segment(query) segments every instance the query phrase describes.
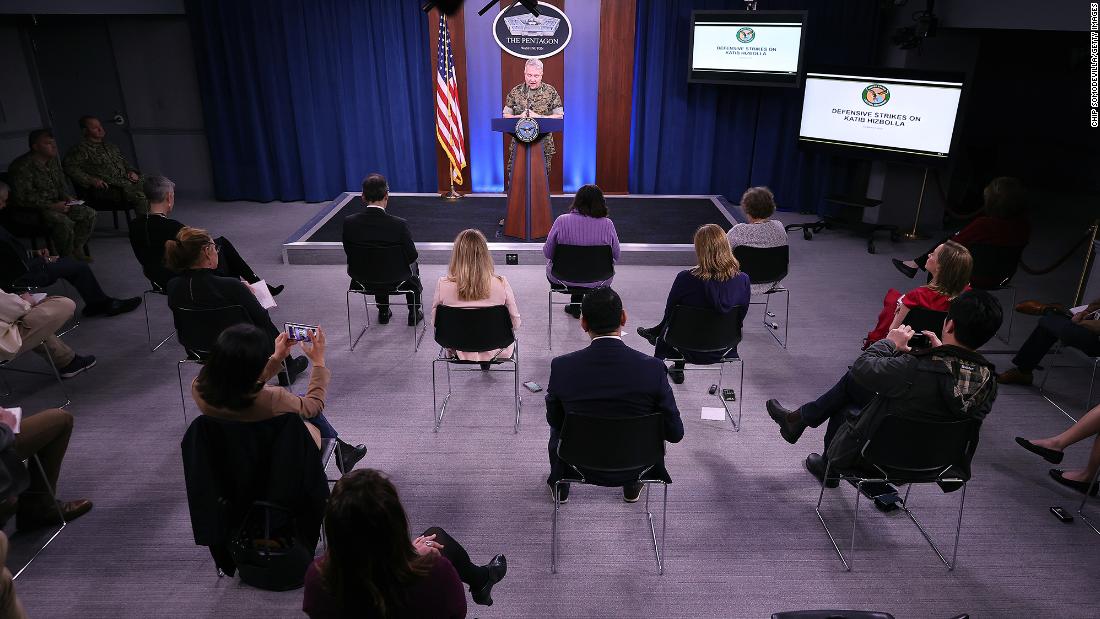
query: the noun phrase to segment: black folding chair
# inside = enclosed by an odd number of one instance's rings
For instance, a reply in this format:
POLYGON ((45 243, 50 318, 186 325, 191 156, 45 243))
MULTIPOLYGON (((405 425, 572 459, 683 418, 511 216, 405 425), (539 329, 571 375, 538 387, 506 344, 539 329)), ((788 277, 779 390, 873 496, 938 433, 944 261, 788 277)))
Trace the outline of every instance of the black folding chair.
POLYGON ((901 324, 910 326, 915 332, 930 331, 936 334, 936 336, 942 338, 942 329, 947 316, 946 312, 937 311, 919 307, 909 309, 901 324))
POLYGON ((459 366, 455 371, 474 371, 470 366, 478 366, 477 371, 481 371, 479 361, 460 360, 454 351, 475 352, 498 351, 488 362, 491 368, 511 364, 512 370, 501 369, 497 371, 511 371, 514 375, 514 398, 515 410, 514 433, 518 433, 521 411, 521 400, 519 392, 519 345, 513 329, 507 307, 502 305, 478 308, 459 308, 441 305, 436 308, 435 319, 435 340, 441 347, 432 367, 433 411, 435 417, 434 432, 438 432, 442 422, 446 407, 452 394, 451 379, 451 365, 459 366), (447 375, 447 393, 442 402, 442 407, 438 405, 436 382, 436 366, 439 362, 445 364, 447 375), (514 345, 511 357, 500 356, 507 347, 514 345))
POLYGON ((864 441, 860 448, 861 466, 857 468, 837 469, 831 463, 827 465, 815 511, 846 570, 851 572, 851 565, 844 555, 821 513, 821 505, 827 480, 839 479, 854 482, 856 490, 849 557, 854 557, 855 541, 860 497, 864 484, 909 484, 900 506, 916 525, 926 540, 949 570, 955 569, 968 476, 963 476, 958 467, 968 461, 976 447, 980 422, 973 420, 945 422, 921 421, 891 415, 884 418, 871 437, 864 441), (913 485, 933 483, 950 486, 962 485, 953 554, 949 563, 909 507, 908 498, 913 485))
MULTIPOLYGON (((763 324, 769 328, 769 332, 783 348, 787 347, 789 324, 789 290, 781 284, 789 272, 789 245, 784 245, 776 247, 762 248, 739 245, 733 251, 742 271, 748 275, 752 284, 767 284, 771 287, 763 293, 765 298, 763 324), (774 320, 776 313, 769 311, 770 298, 776 294, 785 294, 785 304, 784 336, 781 341, 777 335, 779 326, 774 320)), ((759 302, 750 302, 750 305, 759 305, 759 302)))
MULTIPOLYGON (((67 525, 63 511, 57 499, 55 489, 51 484, 38 455, 34 454, 31 458, 24 461, 28 468, 31 468, 32 461, 44 483, 45 491, 57 512, 59 522, 46 541, 36 548, 32 556, 12 575, 12 581, 16 580, 61 532, 67 525)), ((29 470, 28 474, 35 474, 29 470)))
MULTIPOLYGON (((968 245, 973 261, 971 280, 973 288, 993 293, 1007 291, 1010 297, 1009 303, 1003 307, 1014 308, 1016 304, 1016 289, 1011 282, 1018 269, 1024 248, 1020 246, 999 246, 983 244, 968 245)), ((1006 344, 1010 341, 1015 312, 1008 312, 1007 330, 1004 336, 998 331, 997 338, 1006 344)))
POLYGON ((623 481, 611 482, 604 479, 627 479, 627 483, 643 484, 646 489, 645 510, 659 571, 663 575, 663 555, 667 528, 667 489, 672 480, 663 466, 664 446, 663 419, 659 413, 638 416, 616 417, 601 417, 567 411, 557 447, 558 456, 569 472, 554 484, 554 509, 552 518, 551 573, 557 573, 557 541, 558 515, 561 505, 559 500, 561 484, 573 484, 618 487, 623 485, 623 481), (662 533, 659 545, 649 505, 649 489, 652 484, 663 485, 662 533))
MULTIPOLYGON (((379 305, 374 301, 368 301, 368 296, 420 294, 414 283, 416 276, 406 258, 402 247, 398 245, 378 246, 345 242, 344 247, 348 263, 347 273, 352 279, 346 295, 349 341, 349 350, 353 350, 370 325, 369 305, 379 305), (352 339, 350 300, 351 293, 362 295, 366 317, 366 324, 356 337, 352 339)), ((421 326, 418 338, 417 327, 413 326, 414 353, 416 351, 427 327, 426 322, 421 326)), ((423 311, 423 300, 410 306, 410 312, 423 311)))
POLYGON ((175 334, 174 330, 155 345, 152 342, 151 324, 149 310, 149 302, 148 304, 149 295, 158 295, 163 296, 167 301, 167 293, 165 289, 152 280, 149 280, 150 288, 143 292, 143 302, 147 332, 147 344, 151 352, 155 352, 175 334))
POLYGON ((182 366, 186 363, 203 365, 211 352, 217 339, 225 329, 238 324, 246 323, 251 324, 249 316, 239 304, 217 308, 204 308, 172 307, 173 316, 178 340, 185 350, 187 357, 177 362, 177 368, 185 431, 188 424, 186 414, 186 399, 182 377, 182 366))
POLYGON ((584 246, 560 244, 554 247, 554 255, 551 261, 551 275, 558 280, 580 285, 567 286, 551 282, 548 294, 548 347, 552 350, 553 305, 569 305, 571 301, 564 303, 554 303, 554 293, 566 295, 584 294, 597 287, 614 276, 614 264, 611 245, 584 246))
POLYGON ((128 227, 132 220, 131 211, 136 215, 136 209, 124 201, 118 201, 110 199, 106 197, 98 197, 93 192, 73 181, 73 187, 78 198, 84 201, 89 206, 98 212, 111 212, 113 217, 113 225, 116 230, 120 229, 118 216, 119 212, 123 213, 128 227))
POLYGON ((670 358, 666 360, 685 364, 684 370, 694 370, 715 371, 712 365, 719 364, 720 378, 715 396, 720 402, 735 431, 739 431, 741 426, 744 377, 745 372, 743 360, 737 356, 732 357, 726 356, 735 350, 742 338, 742 317, 739 306, 724 314, 711 309, 678 305, 673 310, 662 337, 665 343, 680 352, 682 358, 676 359, 670 358), (722 397, 726 364, 739 363, 739 386, 735 395, 738 411, 737 419, 734 420, 727 401, 722 397), (685 352, 710 353, 723 353, 720 360, 709 363, 688 362, 683 356, 685 352))
POLYGON ((1091 494, 1090 494, 1100 482, 1100 470, 1098 470, 1096 475, 1093 478, 1082 499, 1081 503, 1078 508, 1077 513, 1088 526, 1092 528, 1095 533, 1100 534, 1100 529, 1096 523, 1085 513, 1085 506, 1091 494))

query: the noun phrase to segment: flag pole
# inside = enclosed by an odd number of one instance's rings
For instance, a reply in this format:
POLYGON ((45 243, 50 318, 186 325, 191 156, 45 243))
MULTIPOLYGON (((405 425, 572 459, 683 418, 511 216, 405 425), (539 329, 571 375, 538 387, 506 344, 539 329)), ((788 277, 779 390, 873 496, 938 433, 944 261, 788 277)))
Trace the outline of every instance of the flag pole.
POLYGON ((463 196, 455 191, 454 179, 453 174, 453 166, 450 166, 452 173, 450 176, 450 188, 448 192, 441 193, 441 198, 452 201, 460 199, 463 196))

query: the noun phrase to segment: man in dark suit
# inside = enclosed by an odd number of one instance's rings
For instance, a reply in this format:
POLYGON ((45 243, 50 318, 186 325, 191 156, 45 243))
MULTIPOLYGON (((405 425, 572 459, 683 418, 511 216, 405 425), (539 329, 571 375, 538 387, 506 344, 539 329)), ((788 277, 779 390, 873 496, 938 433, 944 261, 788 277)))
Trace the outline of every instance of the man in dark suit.
MULTIPOLYGON (((567 412, 613 417, 649 415, 655 412, 663 414, 666 442, 677 443, 684 437, 684 427, 668 380, 667 371, 662 361, 627 346, 620 337, 627 318, 620 298, 610 287, 595 289, 584 296, 581 306, 581 326, 593 340, 588 347, 553 359, 546 397, 547 419, 551 429, 549 444, 550 475, 547 480, 553 494, 554 483, 563 477, 566 469, 557 456, 558 441, 567 412)), ((641 489, 641 484, 623 483, 624 501, 637 502, 641 489)), ((564 503, 568 497, 568 485, 562 483, 559 500, 564 503)))
MULTIPOLYGON (((51 285, 59 279, 65 279, 71 283, 85 302, 84 316, 103 315, 112 316, 132 311, 140 305, 141 297, 118 299, 107 296, 87 263, 70 256, 50 256, 47 249, 29 252, 16 237, 0 226, 0 287, 43 287, 51 285)), ((9 187, 0 180, 0 211, 6 207, 10 191, 9 187)))
MULTIPOLYGON (((156 286, 162 290, 166 289, 167 281, 175 276, 164 264, 165 242, 174 239, 184 224, 169 217, 174 207, 174 182, 163 176, 151 175, 144 178, 143 192, 148 201, 149 213, 137 215, 128 228, 132 248, 143 269, 145 276, 156 286)), ((223 276, 242 279, 250 283, 262 280, 243 259, 229 240, 223 237, 214 239, 219 257, 217 273, 223 276)), ((284 285, 274 286, 269 285, 268 289, 274 297, 283 291, 284 285)))
MULTIPOLYGON (((373 173, 364 178, 362 200, 366 207, 365 211, 345 217, 343 227, 343 243, 346 251, 349 244, 362 245, 370 247, 401 247, 410 271, 403 281, 403 287, 414 291, 405 294, 409 309, 408 325, 417 325, 423 320, 423 312, 416 308, 421 302, 422 285, 419 276, 417 263, 418 255, 406 221, 386 213, 389 191, 387 181, 381 174, 373 173)), ((387 324, 392 316, 389 306, 389 295, 375 295, 379 312, 378 319, 381 324, 387 324)), ((400 282, 371 282, 396 284, 400 282)))

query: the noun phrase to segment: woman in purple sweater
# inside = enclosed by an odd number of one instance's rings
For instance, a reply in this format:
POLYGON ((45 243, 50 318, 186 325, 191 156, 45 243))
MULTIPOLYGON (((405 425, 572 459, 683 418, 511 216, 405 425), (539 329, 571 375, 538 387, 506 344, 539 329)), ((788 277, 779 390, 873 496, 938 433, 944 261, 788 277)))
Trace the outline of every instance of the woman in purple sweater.
POLYGON ((498 555, 485 566, 475 566, 463 547, 441 529, 433 527, 409 543, 407 518, 395 487, 383 473, 371 469, 356 469, 336 483, 327 505, 324 523, 328 541, 327 553, 310 565, 306 573, 303 610, 311 619, 348 617, 448 619, 466 617, 467 608, 462 583, 469 585, 474 603, 492 606, 491 589, 505 575, 507 568, 505 555, 498 555))
MULTIPOLYGON (((675 279, 667 299, 662 321, 653 328, 638 327, 637 333, 656 346, 654 356, 661 359, 681 357, 692 363, 713 363, 724 357, 737 357, 736 348, 728 352, 704 353, 677 350, 666 344, 662 336, 670 318, 673 309, 678 305, 712 309, 724 314, 733 311, 739 312, 739 320, 743 322, 751 296, 749 275, 739 271, 739 264, 731 252, 730 245, 722 228, 714 224, 706 224, 695 231, 694 242, 698 263, 697 267, 679 272, 675 279)), ((684 361, 676 361, 669 371, 673 383, 680 384, 684 381, 684 361)))
MULTIPOLYGON (((613 277, 601 282, 591 282, 579 283, 560 281, 551 274, 551 269, 556 245, 600 246, 607 245, 611 247, 613 261, 617 262, 620 255, 620 246, 615 227, 608 215, 608 210, 604 196, 599 187, 593 184, 583 185, 577 192, 570 211, 556 218, 544 244, 544 255, 548 260, 546 270, 548 280, 553 284, 594 288, 608 286, 612 283, 613 277)), ((570 303, 565 306, 564 311, 575 318, 580 318, 580 304, 584 294, 572 294, 570 303)))

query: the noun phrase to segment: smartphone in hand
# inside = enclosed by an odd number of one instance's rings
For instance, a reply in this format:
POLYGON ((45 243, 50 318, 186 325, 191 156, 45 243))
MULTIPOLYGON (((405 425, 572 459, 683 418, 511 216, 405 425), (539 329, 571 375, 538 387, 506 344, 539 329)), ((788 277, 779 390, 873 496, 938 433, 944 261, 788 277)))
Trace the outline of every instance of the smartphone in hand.
POLYGON ((286 322, 285 327, 287 335, 290 340, 299 342, 306 341, 312 341, 312 336, 317 330, 317 325, 312 325, 286 322))

